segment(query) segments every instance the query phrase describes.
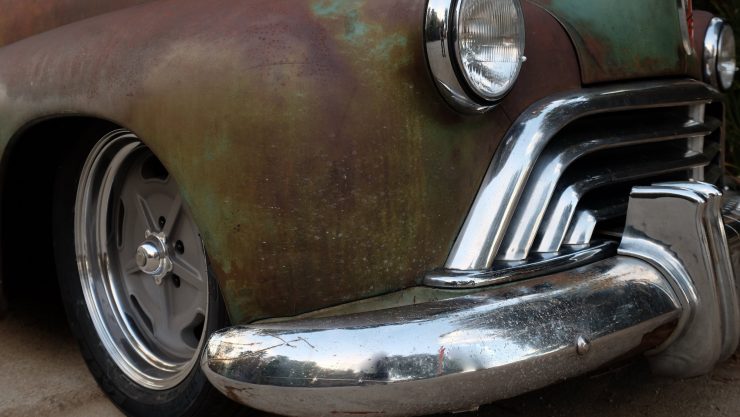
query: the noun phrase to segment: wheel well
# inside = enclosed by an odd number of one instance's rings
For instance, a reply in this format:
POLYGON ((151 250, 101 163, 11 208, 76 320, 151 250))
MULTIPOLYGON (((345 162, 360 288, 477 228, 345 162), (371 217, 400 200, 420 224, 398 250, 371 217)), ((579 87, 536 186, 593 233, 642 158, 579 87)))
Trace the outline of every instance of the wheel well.
POLYGON ((19 296, 24 299, 58 303, 59 295, 57 284, 53 245, 52 210, 55 179, 59 164, 68 153, 75 141, 95 132, 117 129, 116 125, 103 120, 86 117, 67 117, 44 120, 27 127, 13 137, 5 151, 2 161, 2 203, 0 215, 0 231, 2 238, 0 249, 2 264, 2 283, 12 307, 13 300, 19 296), (33 290, 33 298, 26 297, 33 290))

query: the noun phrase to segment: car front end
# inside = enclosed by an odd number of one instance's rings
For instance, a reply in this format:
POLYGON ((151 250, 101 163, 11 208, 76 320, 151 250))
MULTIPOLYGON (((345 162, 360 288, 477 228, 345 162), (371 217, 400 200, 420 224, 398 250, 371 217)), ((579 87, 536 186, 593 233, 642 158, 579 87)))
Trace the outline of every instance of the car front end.
POLYGON ((740 310, 736 279, 740 261, 740 198, 724 182, 725 111, 722 92, 730 87, 735 70, 734 39, 729 25, 705 12, 694 11, 688 2, 630 2, 429 0, 422 36, 430 74, 441 96, 453 110, 473 119, 502 108, 513 121, 499 143, 444 263, 425 272, 421 285, 292 317, 265 320, 224 329, 211 336, 200 364, 211 382, 230 398, 259 409, 292 416, 369 415, 411 415, 468 410, 600 368, 633 355, 647 354, 656 373, 681 377, 703 374, 734 353, 740 340, 740 310), (578 86, 565 89, 574 73, 558 73, 577 55, 578 86), (557 29, 568 33, 569 44, 559 47, 557 29))

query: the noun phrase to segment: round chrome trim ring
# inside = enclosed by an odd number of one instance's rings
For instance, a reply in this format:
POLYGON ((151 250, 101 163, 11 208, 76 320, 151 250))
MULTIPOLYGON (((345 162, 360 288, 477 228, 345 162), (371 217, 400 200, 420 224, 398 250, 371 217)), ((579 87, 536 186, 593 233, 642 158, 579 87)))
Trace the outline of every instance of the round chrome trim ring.
MULTIPOLYGON (((102 346, 119 369, 135 383, 145 388, 159 391, 173 388, 185 380, 198 363, 201 350, 207 338, 205 333, 208 311, 208 296, 207 265, 204 251, 190 214, 178 195, 173 195, 172 209, 168 214, 173 225, 165 228, 171 231, 177 216, 170 214, 180 214, 177 228, 188 234, 189 242, 197 241, 188 260, 172 258, 179 265, 186 261, 193 274, 181 279, 190 283, 188 297, 165 295, 161 301, 168 305, 176 300, 193 302, 185 310, 202 320, 202 330, 193 330, 193 339, 181 345, 164 339, 152 338, 156 330, 146 330, 144 321, 136 313, 148 304, 131 301, 132 283, 141 282, 152 288, 162 288, 151 275, 141 272, 136 257, 140 242, 132 249, 129 257, 123 258, 116 228, 111 220, 120 214, 114 215, 123 185, 134 161, 152 154, 135 134, 124 130, 117 130, 102 138, 93 148, 83 166, 77 190, 74 219, 74 236, 77 264, 83 296, 93 326, 102 346)), ((167 185, 156 188, 158 198, 167 186, 174 193, 178 193, 174 179, 167 179, 167 185)), ((180 315, 184 309, 169 306, 162 311, 180 315)), ((156 248, 158 257, 171 257, 161 248, 156 248)), ((144 239, 144 233, 139 238, 130 232, 131 240, 144 239)), ((199 324, 194 324, 191 329, 198 329, 199 324)), ((162 334, 171 335, 166 328, 162 334)))
MULTIPOLYGON (((444 99, 454 108, 462 113, 475 114, 482 114, 492 109, 508 92, 504 93, 494 101, 486 100, 469 93, 459 62, 457 47, 456 11, 459 7, 460 0, 429 0, 427 6, 424 27, 424 39, 427 62, 434 80, 444 99)), ((522 23, 523 21, 522 9, 519 0, 513 0, 520 13, 522 23)), ((524 47, 524 30, 522 30, 522 47, 524 47)))

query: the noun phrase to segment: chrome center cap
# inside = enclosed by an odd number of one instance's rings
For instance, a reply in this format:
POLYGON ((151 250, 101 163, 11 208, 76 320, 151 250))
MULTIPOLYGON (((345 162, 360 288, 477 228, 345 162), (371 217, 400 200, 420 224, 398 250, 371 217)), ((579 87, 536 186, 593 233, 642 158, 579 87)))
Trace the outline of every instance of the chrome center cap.
POLYGON ((145 236, 145 241, 137 248, 136 255, 136 263, 139 269, 146 274, 153 277, 157 285, 161 285, 163 280, 168 273, 172 271, 173 265, 168 253, 166 237, 163 232, 158 233, 146 231, 145 236))
POLYGON ((153 276, 159 272, 162 256, 156 245, 150 242, 145 242, 137 248, 136 257, 136 262, 140 270, 145 273, 153 276))

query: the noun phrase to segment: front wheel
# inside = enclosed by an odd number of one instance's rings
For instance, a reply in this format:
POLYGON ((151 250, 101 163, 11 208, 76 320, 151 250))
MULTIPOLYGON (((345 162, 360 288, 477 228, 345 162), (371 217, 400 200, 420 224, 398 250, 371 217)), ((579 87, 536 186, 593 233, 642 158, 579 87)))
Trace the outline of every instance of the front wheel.
POLYGON ((207 260, 196 225, 180 195, 178 185, 151 151, 131 131, 117 130, 105 135, 95 143, 84 145, 64 161, 58 174, 55 201, 55 248, 62 296, 72 329, 80 344, 83 355, 94 377, 116 405, 130 416, 193 416, 222 415, 234 406, 208 383, 197 365, 208 334, 226 325, 226 316, 215 281, 209 272, 207 260))

